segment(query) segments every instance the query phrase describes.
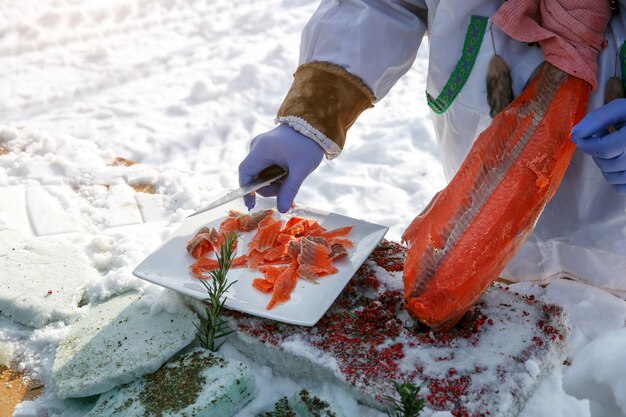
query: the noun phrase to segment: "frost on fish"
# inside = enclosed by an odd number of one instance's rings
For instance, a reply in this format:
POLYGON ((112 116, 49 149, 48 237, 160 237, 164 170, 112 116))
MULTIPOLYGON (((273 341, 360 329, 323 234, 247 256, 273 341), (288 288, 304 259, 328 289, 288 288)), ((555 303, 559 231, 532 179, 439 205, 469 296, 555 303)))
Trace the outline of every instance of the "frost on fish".
POLYGON ((435 329, 444 330, 453 326, 493 282, 530 233, 539 215, 558 187, 573 154, 574 146, 569 137, 570 128, 584 115, 590 86, 582 80, 570 76, 549 64, 544 64, 538 75, 517 99, 497 116, 489 127, 479 136, 459 170, 448 186, 434 197, 426 209, 409 225, 402 238, 410 247, 404 272, 404 294, 408 311, 412 316, 435 329))
POLYGON ((346 386, 360 402, 383 409, 387 406, 382 401, 385 395, 396 396, 393 382, 411 382, 422 387, 420 394, 426 401, 426 408, 420 416, 428 417, 436 411, 446 410, 457 416, 485 417, 490 416, 511 417, 516 415, 537 384, 552 367, 562 362, 566 355, 564 338, 567 332, 564 313, 560 307, 543 304, 531 297, 524 297, 498 285, 489 289, 458 325, 448 333, 434 333, 415 322, 404 310, 401 275, 407 249, 398 244, 383 241, 363 265, 328 311, 316 325, 311 327, 296 326, 229 311, 227 317, 236 333, 230 336, 230 342, 253 359, 297 380, 307 380, 311 383, 332 381, 346 386), (538 365, 529 371, 529 360, 538 365))

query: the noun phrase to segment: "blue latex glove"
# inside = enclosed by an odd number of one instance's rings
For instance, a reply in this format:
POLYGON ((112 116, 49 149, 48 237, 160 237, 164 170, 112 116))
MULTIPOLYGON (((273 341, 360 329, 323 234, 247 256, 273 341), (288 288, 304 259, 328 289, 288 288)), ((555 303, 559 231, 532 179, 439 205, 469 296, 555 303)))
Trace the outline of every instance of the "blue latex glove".
POLYGON ((581 151, 592 156, 595 162, 602 172, 606 181, 613 185, 619 193, 626 195, 626 127, 622 125, 626 122, 626 99, 616 99, 589 113, 576 125, 572 128, 571 139, 581 151), (609 127, 617 128, 613 133, 609 132, 609 127))
MULTIPOLYGON (((248 184, 264 169, 272 165, 277 165, 287 170, 289 175, 257 191, 260 195, 268 197, 277 196, 277 208, 282 214, 289 210, 296 195, 305 178, 319 166, 324 155, 323 148, 312 140, 296 131, 289 126, 284 124, 254 138, 251 143, 249 153, 239 166, 239 180, 240 186, 248 184)), ((252 209, 255 204, 255 195, 246 195, 243 200, 248 209, 252 209)))

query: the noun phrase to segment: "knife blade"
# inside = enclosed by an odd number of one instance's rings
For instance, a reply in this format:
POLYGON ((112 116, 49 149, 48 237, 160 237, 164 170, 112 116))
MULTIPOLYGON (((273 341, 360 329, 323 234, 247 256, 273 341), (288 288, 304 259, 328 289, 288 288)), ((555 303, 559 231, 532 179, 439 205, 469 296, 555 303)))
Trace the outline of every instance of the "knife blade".
POLYGON ((202 208, 187 217, 192 217, 205 212, 219 206, 253 192, 261 188, 270 184, 286 175, 287 171, 277 165, 273 165, 260 172, 256 179, 250 183, 237 189, 230 191, 222 197, 216 200, 210 204, 202 208))

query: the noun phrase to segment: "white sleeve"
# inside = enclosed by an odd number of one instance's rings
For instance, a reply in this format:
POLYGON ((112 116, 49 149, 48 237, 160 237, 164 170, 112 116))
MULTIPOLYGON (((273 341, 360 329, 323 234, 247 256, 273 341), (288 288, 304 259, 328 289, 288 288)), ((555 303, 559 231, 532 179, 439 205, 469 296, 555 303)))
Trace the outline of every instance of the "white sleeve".
POLYGON ((426 22, 417 17, 426 11, 424 0, 403 1, 399 0, 322 0, 320 5, 303 30, 300 52, 300 65, 313 61, 329 62, 340 66, 361 79, 373 92, 377 101, 386 95, 399 78, 408 71, 415 59, 418 49, 427 27, 426 22))

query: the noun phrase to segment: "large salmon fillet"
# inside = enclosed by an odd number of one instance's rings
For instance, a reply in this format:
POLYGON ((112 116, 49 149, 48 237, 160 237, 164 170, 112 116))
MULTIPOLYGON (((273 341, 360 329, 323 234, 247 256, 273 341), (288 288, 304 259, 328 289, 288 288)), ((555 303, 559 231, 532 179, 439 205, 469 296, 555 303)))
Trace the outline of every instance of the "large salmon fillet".
POLYGON ((412 316, 436 330, 449 330, 478 299, 495 280, 531 232, 541 212, 556 190, 572 157, 575 147, 569 139, 571 127, 585 115, 590 89, 589 83, 565 73, 548 63, 544 63, 538 73, 518 98, 493 119, 492 123, 477 139, 457 173, 445 189, 436 195, 423 212, 409 226, 401 238, 410 245, 403 273, 405 306, 412 316))

